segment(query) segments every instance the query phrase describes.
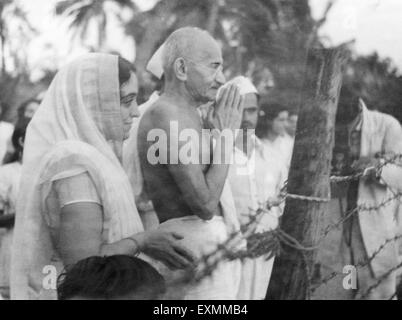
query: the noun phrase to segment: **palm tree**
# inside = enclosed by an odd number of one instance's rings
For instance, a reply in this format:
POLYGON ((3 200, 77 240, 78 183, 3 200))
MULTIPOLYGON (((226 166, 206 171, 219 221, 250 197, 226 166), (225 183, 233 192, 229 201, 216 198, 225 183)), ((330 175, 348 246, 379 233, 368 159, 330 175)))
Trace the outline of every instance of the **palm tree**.
POLYGON ((156 49, 166 38, 173 31, 178 28, 189 25, 204 28, 206 27, 205 22, 208 21, 211 29, 215 26, 215 22, 209 18, 211 12, 211 8, 214 8, 214 16, 217 20, 217 6, 213 4, 218 2, 215 0, 206 0, 202 1, 194 0, 159 0, 152 9, 144 12, 139 12, 134 15, 132 19, 126 26, 126 33, 134 37, 136 44, 136 65, 140 79, 142 73, 149 58, 156 49))
MULTIPOLYGON (((18 87, 22 80, 28 80, 27 52, 22 48, 27 48, 27 45, 37 31, 31 25, 28 20, 25 13, 19 5, 19 4, 11 0, 0 0, 0 37, 1 47, 0 52, 1 56, 0 79, 0 99, 4 106, 12 106, 18 87), (10 61, 13 68, 11 72, 8 69, 6 63, 10 61), (6 61, 6 54, 8 59, 6 61)), ((7 116, 9 110, 7 107, 2 109, 3 113, 2 116, 7 116)))
POLYGON ((9 5, 12 1, 10 0, 1 0, 0 3, 0 32, 1 52, 1 74, 3 74, 5 70, 5 49, 6 33, 5 20, 3 16, 4 10, 8 4, 9 5))
POLYGON ((89 26, 92 21, 95 21, 97 25, 97 35, 98 33, 97 45, 98 49, 102 47, 106 38, 106 28, 108 21, 108 16, 104 6, 107 1, 114 3, 122 7, 131 8, 129 9, 137 10, 137 8, 133 2, 129 0, 64 0, 57 3, 55 9, 56 15, 61 15, 72 19, 69 25, 70 29, 74 32, 73 37, 78 36, 82 41, 86 38, 89 26))
MULTIPOLYGON (((300 84, 303 72, 307 48, 318 43, 317 29, 321 23, 316 22, 312 19, 308 0, 247 0, 159 0, 152 9, 140 12, 131 1, 110 1, 124 6, 133 8, 134 13, 130 22, 125 25, 126 34, 134 38, 136 45, 136 57, 135 61, 140 82, 147 62, 152 54, 171 32, 183 26, 198 26, 211 32, 222 44, 226 67, 229 76, 240 73, 254 75, 253 70, 261 70, 269 68, 274 76, 279 89, 285 88, 297 91, 300 84)), ((103 4, 108 0, 64 0, 57 4, 56 13, 72 17, 71 27, 83 38, 86 33, 90 20, 96 19, 99 31, 99 45, 101 46, 105 36, 104 32, 107 19, 103 4)), ((291 95, 286 93, 285 98, 291 95)), ((327 0, 331 3, 335 0, 327 0)))
POLYGON ((6 52, 12 60, 17 73, 21 73, 26 72, 26 52, 21 49, 22 43, 26 46, 27 44, 37 32, 36 29, 32 26, 28 20, 25 12, 18 4, 11 0, 0 0, 0 32, 1 52, 0 50, 1 58, 1 74, 3 75, 6 71, 6 62, 5 60, 6 52), (11 21, 18 22, 13 24, 19 26, 12 28, 10 23, 11 21))

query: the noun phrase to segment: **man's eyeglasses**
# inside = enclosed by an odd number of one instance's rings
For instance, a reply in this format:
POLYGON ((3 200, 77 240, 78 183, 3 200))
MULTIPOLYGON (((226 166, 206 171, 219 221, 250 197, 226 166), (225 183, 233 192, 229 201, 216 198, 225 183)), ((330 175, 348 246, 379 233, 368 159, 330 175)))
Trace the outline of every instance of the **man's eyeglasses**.
POLYGON ((221 64, 218 65, 220 66, 214 67, 205 65, 187 58, 185 58, 185 60, 197 66, 199 66, 205 68, 214 70, 213 78, 216 78, 219 72, 223 72, 223 65, 221 64))

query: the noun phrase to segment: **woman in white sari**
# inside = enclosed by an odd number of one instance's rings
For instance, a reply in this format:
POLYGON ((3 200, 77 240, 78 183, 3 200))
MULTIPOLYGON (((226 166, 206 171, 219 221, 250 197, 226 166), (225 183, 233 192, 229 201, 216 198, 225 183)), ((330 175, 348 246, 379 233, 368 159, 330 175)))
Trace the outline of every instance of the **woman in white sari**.
POLYGON ((121 165, 123 139, 127 139, 133 117, 138 116, 136 97, 138 90, 137 79, 129 63, 113 55, 91 53, 77 60, 60 70, 52 82, 44 99, 28 128, 24 151, 22 181, 17 206, 11 273, 11 299, 56 299, 54 282, 48 280, 52 270, 57 270, 57 276, 63 267, 90 256, 122 254, 133 255, 142 252, 161 261, 171 268, 182 268, 191 265, 192 255, 176 242, 182 237, 174 233, 155 230, 144 232, 142 223, 135 206, 133 194, 129 181, 121 165))

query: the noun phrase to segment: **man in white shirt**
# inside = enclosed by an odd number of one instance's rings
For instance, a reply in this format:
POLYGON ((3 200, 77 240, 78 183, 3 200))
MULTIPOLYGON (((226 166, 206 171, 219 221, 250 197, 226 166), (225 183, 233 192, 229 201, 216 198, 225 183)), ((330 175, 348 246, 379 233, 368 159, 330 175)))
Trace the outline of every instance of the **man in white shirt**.
MULTIPOLYGON (((272 168, 266 160, 264 154, 263 145, 254 133, 257 124, 259 107, 257 90, 252 84, 250 80, 244 77, 237 77, 230 81, 239 85, 241 92, 244 96, 244 108, 240 134, 237 137, 234 152, 234 160, 229 172, 229 180, 240 224, 243 225, 250 221, 250 216, 268 200, 276 198, 279 193, 285 179, 283 175, 284 170, 277 170, 272 168)), ((273 265, 274 257, 266 261, 267 255, 256 258, 247 258, 242 261, 242 277, 237 298, 244 300, 253 300, 264 299, 269 282, 273 265)), ((253 233, 259 233, 274 229, 278 226, 278 218, 280 214, 280 208, 273 208, 268 213, 264 213, 261 219, 253 231, 253 233)))
POLYGON ((320 299, 363 299, 386 300, 393 297, 396 289, 396 273, 391 271, 398 265, 397 242, 391 241, 395 236, 395 225, 394 218, 398 213, 398 200, 390 201, 391 195, 402 191, 402 169, 399 163, 386 163, 382 156, 402 153, 402 129, 400 124, 393 116, 373 110, 369 110, 356 91, 344 86, 341 91, 337 110, 333 170, 333 174, 342 176, 365 172, 364 176, 354 180, 331 184, 331 200, 329 204, 329 214, 325 216, 325 223, 329 225, 342 220, 342 229, 335 231, 323 241, 318 252, 318 260, 321 266, 321 274, 323 278, 336 271, 341 275, 320 286, 314 294, 320 299), (356 286, 349 288, 344 288, 342 271, 345 265, 352 265, 356 267, 354 274, 356 286), (363 206, 374 208, 368 211, 363 206), (382 247, 387 242, 386 246, 382 247))

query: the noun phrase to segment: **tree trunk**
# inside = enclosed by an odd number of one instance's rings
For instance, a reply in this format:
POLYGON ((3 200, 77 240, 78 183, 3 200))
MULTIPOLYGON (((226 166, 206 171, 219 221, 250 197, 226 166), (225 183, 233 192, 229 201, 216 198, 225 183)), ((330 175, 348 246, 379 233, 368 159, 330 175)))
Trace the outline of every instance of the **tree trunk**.
MULTIPOLYGON (((313 197, 330 198, 330 169, 334 139, 335 118, 342 78, 342 71, 346 55, 342 48, 334 49, 313 49, 308 54, 304 85, 302 92, 302 104, 299 115, 298 125, 293 156, 288 181, 288 193, 293 194, 313 197)), ((316 250, 297 250, 283 243, 281 255, 275 262, 267 298, 293 300, 305 300, 310 298, 310 283, 316 254, 316 250)), ((324 212, 327 208, 327 203, 287 199, 281 227, 283 231, 295 239, 304 247, 310 247, 315 246, 322 230, 320 223, 324 212)))

